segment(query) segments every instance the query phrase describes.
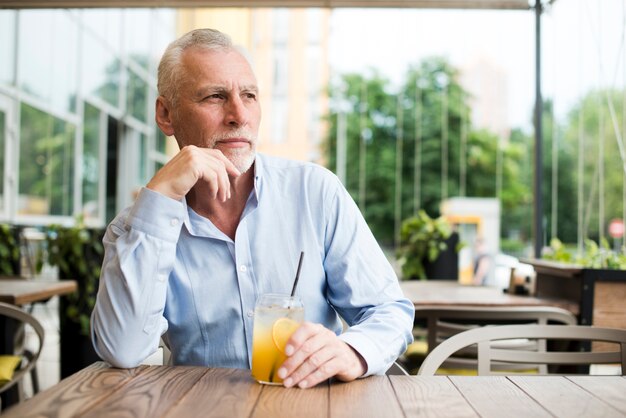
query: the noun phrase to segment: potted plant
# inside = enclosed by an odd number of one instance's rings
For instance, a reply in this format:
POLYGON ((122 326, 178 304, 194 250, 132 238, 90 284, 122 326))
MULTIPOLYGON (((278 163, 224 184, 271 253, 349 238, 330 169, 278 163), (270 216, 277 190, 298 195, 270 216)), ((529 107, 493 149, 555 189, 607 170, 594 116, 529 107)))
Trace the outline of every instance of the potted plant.
POLYGON ((101 243, 104 231, 100 229, 87 229, 80 218, 75 226, 69 227, 54 225, 49 227, 47 237, 48 259, 49 264, 58 267, 60 279, 71 279, 77 282, 77 291, 60 299, 61 378, 66 377, 94 362, 99 360, 92 345, 90 337, 90 316, 94 306, 98 288, 100 272, 103 259, 103 247, 101 243))
POLYGON ((405 219, 401 225, 400 246, 397 252, 397 258, 402 269, 402 275, 404 279, 458 279, 458 257, 459 241, 458 234, 454 232, 451 225, 443 216, 436 218, 431 218, 424 210, 420 210, 416 216, 405 219))
POLYGON ((5 224, 0 224, 0 275, 15 276, 20 275, 20 253, 19 228, 13 225, 5 224))
POLYGON ((536 271, 535 296, 542 298, 557 299, 573 307, 577 311, 580 324, 587 325, 611 326, 621 328, 626 328, 626 309, 623 304, 623 299, 626 295, 626 255, 623 249, 619 251, 611 251, 608 240, 602 240, 599 244, 588 238, 585 242, 585 250, 583 255, 576 254, 574 249, 568 249, 559 239, 552 239, 550 245, 543 254, 541 259, 530 259, 521 261, 532 265, 536 271))

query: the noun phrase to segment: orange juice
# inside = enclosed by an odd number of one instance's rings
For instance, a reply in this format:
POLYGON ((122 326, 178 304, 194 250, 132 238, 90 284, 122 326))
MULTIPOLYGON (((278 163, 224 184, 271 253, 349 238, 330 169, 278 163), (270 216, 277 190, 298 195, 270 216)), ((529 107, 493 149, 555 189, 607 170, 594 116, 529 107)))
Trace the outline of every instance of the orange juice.
POLYGON ((261 296, 255 307, 255 314, 253 336, 252 359, 252 377, 260 383, 269 384, 282 384, 282 380, 277 375, 277 371, 286 359, 284 349, 289 338, 304 319, 304 309, 299 298, 276 294, 267 294, 261 296))

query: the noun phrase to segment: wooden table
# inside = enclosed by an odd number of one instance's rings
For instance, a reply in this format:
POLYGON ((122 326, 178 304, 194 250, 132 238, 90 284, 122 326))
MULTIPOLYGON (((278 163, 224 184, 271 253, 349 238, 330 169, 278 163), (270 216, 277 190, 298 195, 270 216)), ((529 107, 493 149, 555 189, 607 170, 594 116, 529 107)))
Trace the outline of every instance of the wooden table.
POLYGON ((440 280, 429 280, 423 281, 414 280, 410 281, 401 281, 400 286, 407 298, 413 302, 415 306, 433 305, 446 306, 475 306, 479 307, 500 306, 547 306, 560 307, 578 315, 579 309, 578 305, 567 300, 552 298, 542 298, 513 295, 503 292, 500 288, 483 286, 463 285, 456 281, 440 280))
POLYGON ((522 417, 530 416, 585 417, 595 416, 622 417, 626 416, 626 378, 621 376, 582 376, 578 377, 544 376, 485 377, 467 376, 374 376, 348 383, 337 382, 321 384, 314 388, 305 390, 261 385, 253 381, 248 370, 175 366, 143 366, 133 369, 112 369, 100 361, 32 398, 5 411, 2 418, 53 417, 99 417, 116 416, 139 417, 294 417, 303 418, 451 416, 458 417, 501 417, 507 414, 522 417))
POLYGON ((0 301, 3 302, 16 305, 23 305, 46 300, 54 296, 67 294, 76 291, 77 285, 76 281, 70 280, 52 281, 25 279, 7 278, 0 275, 0 301))

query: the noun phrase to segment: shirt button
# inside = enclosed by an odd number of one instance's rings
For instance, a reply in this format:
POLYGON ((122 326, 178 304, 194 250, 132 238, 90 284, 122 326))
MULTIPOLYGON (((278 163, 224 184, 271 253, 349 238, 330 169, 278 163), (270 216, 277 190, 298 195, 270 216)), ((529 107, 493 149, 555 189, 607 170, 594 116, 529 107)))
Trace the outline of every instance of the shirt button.
POLYGON ((245 272, 247 271, 247 267, 245 265, 241 265, 239 268, 239 269, 241 272, 245 272))
POLYGON ((247 313, 247 315, 250 319, 251 318, 254 316, 254 312, 251 310, 250 309, 247 313))
POLYGON ((179 220, 175 218, 171 219, 170 223, 172 227, 176 227, 179 223, 179 220))

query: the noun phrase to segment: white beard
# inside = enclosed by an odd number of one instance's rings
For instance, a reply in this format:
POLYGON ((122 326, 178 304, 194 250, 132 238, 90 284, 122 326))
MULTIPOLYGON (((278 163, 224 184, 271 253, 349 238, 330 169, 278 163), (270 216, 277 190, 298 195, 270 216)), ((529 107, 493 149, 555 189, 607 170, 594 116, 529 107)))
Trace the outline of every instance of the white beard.
POLYGON ((254 162, 256 154, 256 144, 251 142, 251 148, 247 149, 233 149, 226 152, 224 154, 242 174, 246 172, 251 167, 254 162))
POLYGON ((210 148, 216 148, 217 142, 224 139, 237 138, 244 138, 248 140, 251 148, 236 148, 223 151, 224 154, 242 174, 249 170, 254 162, 256 155, 256 146, 257 140, 256 136, 252 134, 248 131, 242 128, 238 128, 237 130, 221 135, 216 135, 210 139, 210 148))

